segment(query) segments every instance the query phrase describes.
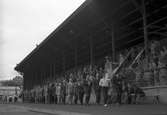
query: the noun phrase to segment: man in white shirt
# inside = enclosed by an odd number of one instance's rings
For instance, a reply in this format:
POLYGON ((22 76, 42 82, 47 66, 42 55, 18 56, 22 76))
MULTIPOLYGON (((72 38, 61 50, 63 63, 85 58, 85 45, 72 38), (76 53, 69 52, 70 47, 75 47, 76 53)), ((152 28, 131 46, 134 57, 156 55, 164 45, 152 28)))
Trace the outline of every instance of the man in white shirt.
POLYGON ((107 73, 104 74, 106 75, 102 76, 104 77, 100 79, 99 86, 101 87, 103 95, 104 106, 106 107, 107 105, 108 95, 108 91, 110 80, 111 79, 108 79, 107 75, 109 74, 107 73))

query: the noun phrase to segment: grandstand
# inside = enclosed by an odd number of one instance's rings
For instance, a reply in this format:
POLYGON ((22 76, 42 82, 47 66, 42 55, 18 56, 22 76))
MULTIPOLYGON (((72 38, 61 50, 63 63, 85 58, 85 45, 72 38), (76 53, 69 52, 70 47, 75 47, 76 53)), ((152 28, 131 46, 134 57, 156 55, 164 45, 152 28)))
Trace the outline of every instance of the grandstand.
MULTIPOLYGON (((167 102, 167 99, 165 98, 167 89, 167 70, 166 65, 156 70, 163 75, 162 80, 159 76, 159 80, 155 80, 155 77, 152 77, 154 72, 150 67, 151 59, 151 43, 155 41, 159 42, 159 49, 163 49, 163 48, 167 43, 166 37, 167 37, 167 0, 86 0, 80 7, 57 28, 39 45, 24 59, 14 69, 24 75, 24 90, 28 90, 32 89, 35 85, 41 85, 49 81, 53 80, 61 74, 74 68, 79 68, 86 65, 96 65, 104 67, 104 60, 103 62, 105 56, 110 56, 112 61, 114 70, 113 75, 125 71, 125 69, 136 71, 134 79, 129 78, 129 79, 145 89, 150 95, 154 92, 159 91, 157 95, 161 97, 162 102, 167 102), (119 59, 119 55, 122 53, 124 56, 123 60, 118 66, 119 59), (142 72, 140 68, 144 68, 142 72), (137 65, 142 65, 140 67, 137 65)), ((166 59, 164 54, 163 58, 162 60, 166 59)), ((165 63, 164 61, 159 61, 163 64, 165 63)), ((161 57, 159 53, 157 57, 161 57)), ((130 71, 128 75, 129 77, 131 72, 130 71)), ((165 52, 165 48, 163 51, 165 52)))

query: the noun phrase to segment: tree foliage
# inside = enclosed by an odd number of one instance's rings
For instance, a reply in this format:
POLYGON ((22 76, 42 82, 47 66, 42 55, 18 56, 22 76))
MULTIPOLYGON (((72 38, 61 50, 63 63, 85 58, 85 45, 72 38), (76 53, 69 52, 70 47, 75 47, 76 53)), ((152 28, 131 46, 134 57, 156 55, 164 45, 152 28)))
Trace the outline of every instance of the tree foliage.
POLYGON ((17 76, 15 77, 11 80, 6 80, 1 82, 3 86, 19 86, 19 87, 23 85, 23 78, 21 76, 17 76))

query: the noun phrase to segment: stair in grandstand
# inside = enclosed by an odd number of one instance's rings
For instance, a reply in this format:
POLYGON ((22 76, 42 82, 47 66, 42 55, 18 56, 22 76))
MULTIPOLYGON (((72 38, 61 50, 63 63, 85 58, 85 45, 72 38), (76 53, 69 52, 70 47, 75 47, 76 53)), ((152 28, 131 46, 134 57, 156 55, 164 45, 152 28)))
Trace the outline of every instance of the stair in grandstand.
POLYGON ((134 56, 136 58, 132 59, 131 55, 133 54, 131 53, 134 53, 132 49, 131 49, 126 56, 124 60, 120 63, 118 67, 116 67, 113 71, 113 75, 117 74, 119 72, 124 68, 129 68, 129 69, 134 67, 135 65, 141 57, 142 55, 143 53, 144 55, 144 49, 140 49, 142 50, 134 56))
POLYGON ((116 67, 113 71, 113 75, 117 74, 121 69, 124 65, 127 60, 130 56, 132 52, 132 48, 128 53, 125 58, 118 66, 119 67, 116 67))
POLYGON ((138 63, 140 59, 144 53, 145 50, 143 48, 138 54, 129 67, 129 69, 134 68, 137 63, 138 65, 138 63))

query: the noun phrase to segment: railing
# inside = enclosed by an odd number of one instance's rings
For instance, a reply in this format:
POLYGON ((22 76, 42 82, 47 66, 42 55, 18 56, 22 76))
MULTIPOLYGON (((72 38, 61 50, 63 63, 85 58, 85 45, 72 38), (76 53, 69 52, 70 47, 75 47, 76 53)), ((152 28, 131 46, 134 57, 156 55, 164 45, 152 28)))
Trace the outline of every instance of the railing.
POLYGON ((130 68, 132 68, 134 64, 138 61, 144 52, 146 50, 142 49, 138 54, 135 59, 134 59, 132 63, 129 67, 130 68))
POLYGON ((112 73, 113 76, 118 73, 123 66, 125 62, 126 62, 128 58, 131 54, 133 50, 131 49, 128 53, 124 60, 120 63, 118 67, 116 67, 113 71, 113 75, 112 73))

